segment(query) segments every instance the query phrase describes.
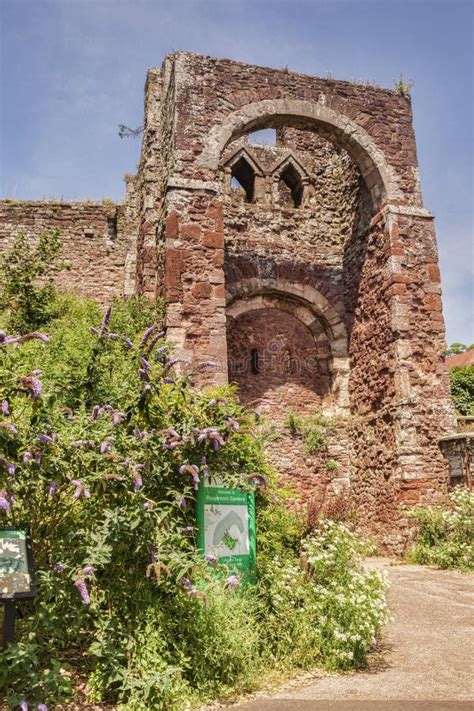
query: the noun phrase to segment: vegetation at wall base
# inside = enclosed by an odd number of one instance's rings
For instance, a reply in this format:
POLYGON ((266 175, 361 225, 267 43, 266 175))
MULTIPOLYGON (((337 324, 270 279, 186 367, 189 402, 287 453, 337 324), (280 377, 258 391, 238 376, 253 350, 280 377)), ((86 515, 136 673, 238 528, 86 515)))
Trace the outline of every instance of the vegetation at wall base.
POLYGON ((435 507, 418 507, 408 514, 415 519, 418 525, 418 536, 415 544, 408 554, 408 561, 421 564, 434 565, 441 568, 468 571, 474 570, 474 493, 463 487, 456 490, 450 495, 450 504, 449 508, 435 507))
MULTIPOLYGON (((11 311, 0 315, 0 526, 28 527, 32 538, 39 593, 34 600, 18 602, 16 641, 0 654, 0 700, 10 708, 52 708, 76 696, 78 685, 86 689, 80 703, 109 703, 120 709, 178 711, 233 692, 256 688, 267 669, 305 669, 318 665, 333 669, 348 669, 362 664, 385 619, 385 582, 378 574, 362 572, 362 543, 344 524, 322 520, 311 531, 302 519, 285 507, 285 497, 265 463, 254 415, 239 404, 232 388, 193 388, 193 372, 178 374, 172 350, 160 329, 161 311, 142 299, 116 300, 103 317, 96 303, 58 294, 52 287, 35 316, 43 325, 42 331, 11 330, 11 311), (217 476, 231 486, 256 487, 259 583, 248 587, 212 558, 203 561, 196 552, 195 499, 198 477, 217 476)), ((213 368, 211 361, 198 367, 213 368)))

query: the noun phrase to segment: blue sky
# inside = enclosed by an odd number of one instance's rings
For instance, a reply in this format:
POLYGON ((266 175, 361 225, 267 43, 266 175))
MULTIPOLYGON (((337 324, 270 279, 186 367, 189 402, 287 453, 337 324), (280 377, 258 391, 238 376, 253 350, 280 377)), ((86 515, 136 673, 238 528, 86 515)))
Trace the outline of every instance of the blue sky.
POLYGON ((474 342, 472 313, 474 260, 473 247, 473 0, 23 0, 0 0, 1 42, 1 197, 41 199, 54 196, 70 199, 123 198, 122 174, 135 171, 139 150, 139 140, 119 140, 117 124, 141 125, 146 67, 160 65, 166 52, 188 50, 275 67, 289 66, 291 70, 320 75, 330 72, 336 78, 374 81, 389 88, 402 71, 406 80, 413 79, 413 110, 425 206, 435 214, 443 281, 443 292, 448 341, 474 342))

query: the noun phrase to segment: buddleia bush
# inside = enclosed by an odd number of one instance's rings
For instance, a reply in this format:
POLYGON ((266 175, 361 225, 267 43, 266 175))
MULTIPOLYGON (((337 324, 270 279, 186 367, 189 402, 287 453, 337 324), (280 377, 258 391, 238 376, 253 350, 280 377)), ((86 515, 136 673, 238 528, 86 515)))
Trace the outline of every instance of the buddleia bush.
MULTIPOLYGON (((143 613, 151 603, 186 596, 191 592, 182 582, 204 567, 196 555, 194 500, 199 476, 217 475, 228 483, 249 487, 252 474, 264 467, 256 439, 248 432, 251 422, 227 389, 197 391, 189 386, 190 375, 175 375, 175 361, 157 323, 138 335, 136 331, 144 325, 133 301, 90 327, 90 320, 98 315, 95 307, 87 304, 74 307, 83 317, 67 325, 64 320, 51 324, 50 332, 13 335, 0 331, 0 509, 3 525, 29 526, 37 569, 38 596, 34 602, 19 602, 18 643, 9 647, 4 656, 0 681, 12 705, 26 696, 29 703, 43 702, 46 695, 53 702, 71 690, 75 673, 91 678, 96 694, 119 700, 134 677, 128 674, 130 658, 136 659, 135 625, 145 636, 143 613), (134 312, 135 334, 124 335, 119 328, 128 321, 127 308, 134 312)), ((170 635, 164 635, 166 646, 148 686, 158 688, 157 675, 162 673, 167 692, 160 690, 163 700, 183 685, 174 655, 169 651, 170 635)))
MULTIPOLYGON (((359 664, 383 621, 382 583, 362 572, 355 538, 343 527, 326 523, 308 539, 301 519, 284 507, 285 492, 274 487, 272 473, 266 468, 253 417, 238 402, 232 388, 193 388, 194 372, 181 372, 160 327, 161 311, 141 300, 118 301, 102 316, 96 303, 62 296, 56 298, 55 316, 43 330, 20 334, 0 329, 0 524, 29 528, 37 571, 37 598, 18 603, 16 641, 0 654, 0 685, 7 707, 33 708, 67 702, 71 697, 81 704, 108 702, 122 709, 168 711, 188 708, 216 696, 258 686, 264 671, 272 667, 303 668, 316 664, 342 669, 359 664), (217 476, 229 485, 256 489, 259 582, 247 587, 211 558, 203 561, 196 552, 195 499, 199 478, 217 476), (325 574, 318 556, 329 556, 325 574)), ((214 368, 212 361, 196 367, 214 368)))

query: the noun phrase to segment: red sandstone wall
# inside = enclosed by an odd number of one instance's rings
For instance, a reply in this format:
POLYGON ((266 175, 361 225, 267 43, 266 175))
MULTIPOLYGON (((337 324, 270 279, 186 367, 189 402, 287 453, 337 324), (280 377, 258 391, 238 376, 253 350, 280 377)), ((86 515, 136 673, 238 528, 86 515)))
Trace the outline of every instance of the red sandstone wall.
POLYGON ((229 369, 229 380, 238 384, 241 398, 245 402, 261 400, 259 411, 271 414, 272 420, 278 419, 284 421, 290 410, 309 413, 313 413, 321 406, 324 397, 329 391, 328 375, 320 372, 315 354, 315 345, 313 335, 309 329, 291 314, 272 308, 263 308, 243 314, 235 319, 230 318, 227 333, 227 346, 229 369), (258 353, 258 373, 252 372, 252 350, 258 353))
POLYGON ((70 264, 70 270, 59 273, 57 281, 59 287, 107 303, 115 296, 134 293, 135 259, 133 224, 133 211, 130 206, 119 207, 112 203, 97 204, 84 202, 58 203, 35 201, 7 201, 0 201, 0 252, 6 249, 16 233, 23 232, 33 238, 41 232, 59 227, 63 244, 62 255, 70 264))

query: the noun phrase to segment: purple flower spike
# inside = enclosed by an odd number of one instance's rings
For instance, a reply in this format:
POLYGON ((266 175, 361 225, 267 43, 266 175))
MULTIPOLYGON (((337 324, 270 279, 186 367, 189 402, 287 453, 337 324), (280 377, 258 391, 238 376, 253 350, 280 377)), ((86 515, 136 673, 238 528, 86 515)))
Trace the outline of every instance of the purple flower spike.
POLYGON ((126 417, 125 413, 119 412, 115 412, 112 417, 112 423, 114 427, 124 421, 126 417))
POLYGON ((48 711, 48 707, 46 704, 40 703, 37 706, 37 711, 48 711))
POLYGON ((144 370, 147 372, 151 372, 152 368, 151 364, 143 357, 140 357, 140 361, 144 370))
POLYGON ((124 341, 127 346, 130 350, 134 349, 134 345, 132 341, 128 338, 125 338, 124 341))
POLYGON ((84 603, 84 604, 89 605, 90 603, 90 597, 85 583, 83 579, 82 578, 78 578, 74 583, 75 586, 78 590, 81 596, 84 603))
POLYGON ((86 565, 88 566, 83 567, 81 572, 82 572, 83 575, 91 575, 95 572, 96 568, 90 565, 86 565))
POLYGON ((51 342, 48 334, 45 334, 41 332, 34 332, 30 334, 29 334, 32 338, 43 341, 43 342, 47 343, 51 342))
POLYGON ((165 345, 167 344, 161 346, 156 349, 155 353, 158 354, 162 353, 169 349, 169 345, 165 345))
POLYGON ((49 496, 53 497, 56 492, 56 483, 53 481, 51 481, 49 487, 49 496))
POLYGON ((218 561, 216 557, 217 556, 215 556, 211 554, 208 554, 205 556, 205 560, 210 563, 213 567, 217 566, 218 561))
POLYGON ((134 435, 136 438, 136 439, 140 440, 144 438, 144 432, 142 432, 138 426, 139 425, 135 425, 134 431, 134 435))
POLYGON ((4 510, 7 513, 11 512, 10 511, 11 506, 9 501, 8 501, 6 492, 2 491, 1 493, 0 491, 0 509, 4 510))
POLYGON ((135 491, 137 491, 142 488, 143 484, 141 476, 138 474, 137 473, 134 477, 134 487, 135 491))
POLYGON ((25 451, 23 455, 23 462, 26 463, 30 462, 32 458, 32 453, 29 451, 25 451))
POLYGON ((38 441, 44 444, 48 443, 49 444, 53 443, 53 439, 51 436, 44 434, 40 434, 37 439, 38 439, 38 441))
POLYGON ((14 463, 9 462, 6 464, 6 468, 7 472, 10 476, 14 476, 16 471, 16 467, 14 463))
POLYGON ((28 711, 28 705, 26 701, 22 700, 19 705, 19 707, 20 711, 28 711))
POLYGON ((62 572, 65 568, 65 564, 58 562, 53 567, 53 571, 54 573, 58 573, 62 572))
POLYGON ((91 494, 89 490, 84 488, 83 493, 84 498, 89 499, 91 498, 91 494))
POLYGON ((109 306, 106 311, 104 315, 102 323, 98 335, 101 336, 106 332, 110 319, 112 307, 110 306, 109 306))
POLYGON ((5 423, 0 423, 0 426, 9 432, 14 435, 18 434, 18 430, 17 429, 12 423, 8 422, 3 422, 5 423))
POLYGON ((9 408, 9 404, 7 400, 5 399, 4 398, 1 402, 0 407, 1 411, 4 416, 8 416, 10 413, 9 408))
POLYGON ((93 420, 97 420, 99 418, 102 411, 102 409, 99 405, 95 405, 92 410, 92 416, 93 420))
POLYGON ((149 502, 145 502, 143 505, 143 509, 148 510, 151 508, 151 503, 149 502))
POLYGON ((229 575, 226 581, 226 586, 230 588, 237 588, 240 584, 240 580, 238 576, 234 575, 229 575))
POLYGON ((181 496, 179 500, 180 507, 184 509, 186 508, 187 504, 186 500, 184 496, 181 496))
POLYGON ((111 445, 109 440, 107 439, 100 444, 100 453, 103 454, 107 452, 111 451, 111 445))
POLYGON ((163 378, 162 382, 166 384, 174 384, 175 382, 174 378, 166 377, 164 378, 163 378))
POLYGON ((97 336, 99 335, 99 332, 97 328, 93 327, 90 328, 90 333, 97 336))
POLYGON ((24 390, 28 390, 31 398, 33 400, 41 394, 42 390, 42 385, 38 378, 32 375, 30 375, 19 378, 20 385, 24 390))
POLYGON ((157 324, 153 324, 147 328, 144 333, 142 339, 140 343, 140 347, 144 346, 153 333, 157 330, 158 327, 157 324))

